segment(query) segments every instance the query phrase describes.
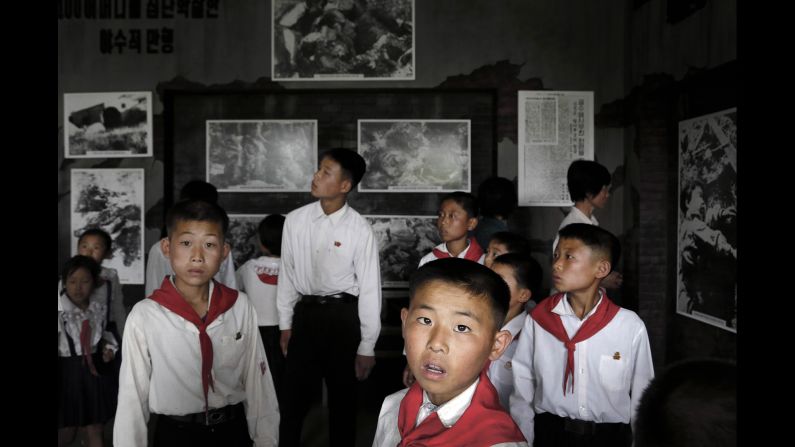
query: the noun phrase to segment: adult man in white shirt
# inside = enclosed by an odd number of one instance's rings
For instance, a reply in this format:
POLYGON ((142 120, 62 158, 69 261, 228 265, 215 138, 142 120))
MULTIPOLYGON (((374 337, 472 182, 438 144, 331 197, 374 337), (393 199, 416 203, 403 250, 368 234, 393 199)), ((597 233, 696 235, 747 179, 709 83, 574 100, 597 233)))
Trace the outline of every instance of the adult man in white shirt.
POLYGON ((366 380, 375 363, 374 349, 380 330, 381 289, 377 242, 370 226, 360 214, 346 204, 347 195, 360 181, 366 169, 365 160, 355 152, 340 148, 326 151, 312 180, 311 194, 319 200, 291 212, 286 217, 282 241, 282 268, 278 284, 277 302, 282 349, 286 357, 285 392, 280 433, 280 446, 298 446, 303 422, 320 379, 324 377, 328 389, 330 445, 348 447, 355 444, 356 380, 366 380))

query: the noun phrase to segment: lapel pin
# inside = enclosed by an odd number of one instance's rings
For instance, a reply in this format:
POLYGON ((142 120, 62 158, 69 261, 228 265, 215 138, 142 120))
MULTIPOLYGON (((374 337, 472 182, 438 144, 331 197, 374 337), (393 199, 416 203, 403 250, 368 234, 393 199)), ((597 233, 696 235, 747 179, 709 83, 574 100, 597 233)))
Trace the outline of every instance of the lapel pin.
POLYGON ((620 360, 621 358, 621 357, 619 352, 615 352, 613 356, 613 359, 616 360, 620 360))

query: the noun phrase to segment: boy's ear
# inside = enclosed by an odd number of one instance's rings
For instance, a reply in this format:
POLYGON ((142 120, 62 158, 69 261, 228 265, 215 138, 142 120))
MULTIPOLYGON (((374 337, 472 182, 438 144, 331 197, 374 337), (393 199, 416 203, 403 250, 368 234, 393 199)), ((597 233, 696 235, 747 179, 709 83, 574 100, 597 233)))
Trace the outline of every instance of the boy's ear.
POLYGON ((350 192, 352 188, 352 180, 344 177, 341 183, 340 189, 342 193, 346 194, 350 192))
POLYGON ((401 329, 403 337, 405 338, 405 329, 406 321, 408 314, 409 310, 405 307, 401 309, 401 329))
POLYGON ((231 250, 231 245, 227 242, 225 241, 223 245, 223 252, 222 261, 225 261, 231 250))
POLYGON ((525 303, 531 298, 532 294, 530 290, 526 288, 522 288, 519 293, 518 302, 525 303))
POLYGON ((169 258, 170 248, 170 242, 168 237, 167 237, 160 240, 161 250, 164 255, 167 259, 169 258))
POLYGON ((493 361, 499 358, 507 348, 511 342, 513 337, 509 331, 502 330, 496 333, 494 337, 494 340, 489 357, 490 360, 493 361))
POLYGON ((467 227, 468 231, 471 231, 475 229, 478 223, 478 221, 477 217, 473 217, 468 219, 468 223, 467 227))
POLYGON ((607 276, 611 271, 611 262, 605 259, 601 259, 597 261, 596 268, 596 278, 600 279, 600 280, 607 276))

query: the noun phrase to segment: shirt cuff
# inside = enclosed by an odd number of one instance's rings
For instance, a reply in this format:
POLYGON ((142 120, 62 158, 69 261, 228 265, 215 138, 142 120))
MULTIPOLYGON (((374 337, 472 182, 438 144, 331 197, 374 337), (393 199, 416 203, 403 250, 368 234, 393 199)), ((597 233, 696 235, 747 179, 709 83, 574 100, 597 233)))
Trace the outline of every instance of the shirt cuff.
POLYGON ((357 355, 370 356, 375 356, 374 349, 375 343, 369 342, 362 340, 359 345, 357 351, 357 355))

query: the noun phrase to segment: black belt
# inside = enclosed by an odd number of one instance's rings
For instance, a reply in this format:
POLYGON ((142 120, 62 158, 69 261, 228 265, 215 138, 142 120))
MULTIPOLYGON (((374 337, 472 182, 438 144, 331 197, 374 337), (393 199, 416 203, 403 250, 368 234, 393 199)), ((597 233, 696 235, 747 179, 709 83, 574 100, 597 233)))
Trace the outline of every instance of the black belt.
POLYGON ((242 402, 232 405, 228 405, 224 407, 216 409, 211 409, 206 413, 202 412, 184 415, 161 415, 176 421, 188 423, 199 424, 209 426, 218 424, 244 417, 245 411, 242 402))
POLYGON ((358 302, 358 296, 353 295, 345 292, 324 296, 318 295, 301 295, 301 302, 309 304, 329 304, 346 303, 346 304, 358 302))
POLYGON ((535 420, 542 419, 546 419, 548 423, 551 423, 558 427, 562 426, 563 431, 574 433, 580 435, 593 435, 599 432, 617 430, 623 426, 628 425, 623 423, 597 423, 593 421, 587 421, 560 416, 544 412, 546 413, 540 413, 535 416, 535 420))

